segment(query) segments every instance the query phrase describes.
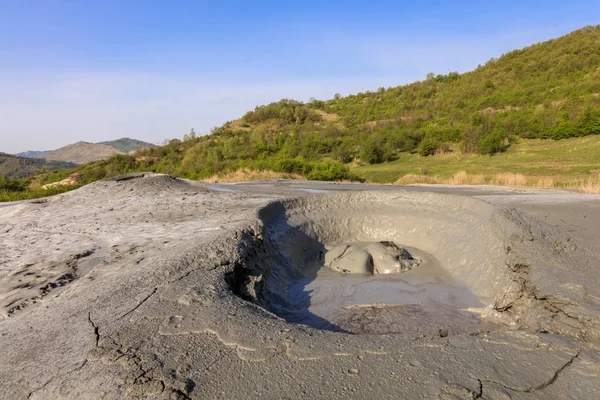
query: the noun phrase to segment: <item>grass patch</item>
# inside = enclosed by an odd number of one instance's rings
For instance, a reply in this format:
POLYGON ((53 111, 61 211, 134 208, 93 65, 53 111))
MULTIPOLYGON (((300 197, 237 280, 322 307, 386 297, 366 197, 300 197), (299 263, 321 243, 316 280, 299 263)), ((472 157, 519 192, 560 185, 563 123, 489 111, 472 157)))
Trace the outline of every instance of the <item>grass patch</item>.
POLYGON ((380 183, 414 184, 423 183, 466 184, 491 184, 517 186, 532 186, 548 188, 563 188, 580 190, 590 193, 600 193, 600 136, 590 136, 581 138, 574 138, 558 141, 535 139, 522 139, 504 152, 493 156, 463 155, 455 147, 445 154, 423 157, 416 154, 402 153, 396 161, 374 165, 350 167, 353 172, 371 182, 380 183))
POLYGON ((45 189, 33 189, 21 191, 12 191, 0 189, 0 202, 17 201, 22 200, 26 200, 50 196, 67 192, 78 188, 83 185, 64 185, 45 189))

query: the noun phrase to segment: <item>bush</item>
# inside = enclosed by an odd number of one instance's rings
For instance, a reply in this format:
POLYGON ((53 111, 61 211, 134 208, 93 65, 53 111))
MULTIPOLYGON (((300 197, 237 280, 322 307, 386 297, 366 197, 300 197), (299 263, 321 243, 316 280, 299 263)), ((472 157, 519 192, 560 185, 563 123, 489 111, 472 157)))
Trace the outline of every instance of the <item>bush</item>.
POLYGON ((478 154, 491 155, 500 152, 505 151, 506 147, 504 143, 504 136, 499 132, 495 131, 489 134, 485 134, 479 137, 476 143, 476 151, 478 154))
POLYGON ((350 179, 350 173, 349 169, 341 164, 332 162, 322 162, 318 163, 313 164, 310 172, 306 175, 307 179, 312 180, 330 181, 346 179, 350 179))
POLYGON ((349 146, 341 144, 339 145, 333 149, 332 154, 333 158, 342 163, 348 163, 352 161, 354 157, 353 156, 352 152, 349 146))
POLYGON ((435 154, 437 149, 439 148, 440 144, 435 138, 428 136, 426 136, 421 142, 418 146, 417 149, 418 154, 425 157, 426 156, 433 155, 435 154))

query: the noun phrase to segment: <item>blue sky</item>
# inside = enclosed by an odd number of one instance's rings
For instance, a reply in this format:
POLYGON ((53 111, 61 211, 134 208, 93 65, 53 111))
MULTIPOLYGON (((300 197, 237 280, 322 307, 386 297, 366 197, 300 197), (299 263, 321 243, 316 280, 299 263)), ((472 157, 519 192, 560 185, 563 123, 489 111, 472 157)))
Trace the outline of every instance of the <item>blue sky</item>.
POLYGON ((423 79, 428 72, 468 71, 505 52, 565 34, 581 27, 600 23, 600 1, 439 1, 415 2, 387 1, 228 1, 0 0, 0 151, 12 153, 27 150, 53 149, 80 140, 95 142, 127 136, 156 143, 168 138, 181 137, 193 127, 200 133, 207 133, 213 127, 235 118, 258 105, 285 98, 293 98, 305 101, 311 97, 326 99, 337 93, 346 94, 403 84, 423 79))

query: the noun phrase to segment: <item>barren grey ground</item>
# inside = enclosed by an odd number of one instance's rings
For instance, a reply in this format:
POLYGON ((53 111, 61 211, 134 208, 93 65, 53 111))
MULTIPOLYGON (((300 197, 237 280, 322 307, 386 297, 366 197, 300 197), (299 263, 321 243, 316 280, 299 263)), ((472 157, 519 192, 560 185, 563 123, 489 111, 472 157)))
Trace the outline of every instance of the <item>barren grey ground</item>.
POLYGON ((600 196, 567 192, 491 187, 401 187, 307 182, 263 182, 244 184, 207 184, 184 182, 157 174, 130 179, 98 182, 75 191, 43 200, 0 204, 0 395, 5 399, 188 398, 394 398, 493 399, 600 398, 600 348, 600 196), (354 284, 344 274, 321 276, 309 265, 327 244, 390 241, 430 254, 436 263, 419 265, 391 284, 402 285, 397 300, 387 292, 384 303, 363 288, 377 285, 380 294, 388 284, 376 276, 354 284), (429 264, 441 268, 432 281, 424 268, 429 264), (293 322, 299 310, 312 317, 303 324, 293 322), (430 284, 442 285, 437 297, 426 290, 430 284), (318 285, 331 285, 332 291, 320 290, 318 285))

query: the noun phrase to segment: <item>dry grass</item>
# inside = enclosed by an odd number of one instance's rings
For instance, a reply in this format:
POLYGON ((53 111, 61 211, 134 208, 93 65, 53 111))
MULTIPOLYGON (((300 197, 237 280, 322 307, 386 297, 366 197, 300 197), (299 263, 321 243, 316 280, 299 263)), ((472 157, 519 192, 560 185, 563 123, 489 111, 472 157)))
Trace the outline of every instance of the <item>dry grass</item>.
POLYGON ((483 185, 487 184, 491 185, 510 186, 528 186, 540 188, 557 188, 575 190, 591 194, 600 194, 600 176, 596 176, 575 181, 565 182, 558 182, 550 177, 533 178, 529 179, 524 174, 506 173, 498 174, 491 176, 486 176, 479 174, 473 174, 471 175, 464 171, 459 171, 451 177, 441 177, 436 175, 416 174, 407 174, 398 179, 394 184, 401 185, 426 184, 472 185, 483 185))
POLYGON ((442 179, 436 176, 425 175, 419 174, 406 174, 398 179, 394 184, 399 185, 425 184, 440 184, 444 183, 442 179))
POLYGON ((215 175, 202 180, 209 183, 224 182, 244 182, 256 180, 268 180, 283 179, 306 180, 303 176, 291 173, 283 173, 265 170, 260 170, 243 169, 221 175, 215 175))
POLYGON ((553 178, 547 177, 541 177, 543 178, 538 178, 537 181, 531 185, 537 187, 542 188, 555 188, 556 184, 553 178))
POLYGON ((566 186, 567 189, 576 190, 586 193, 591 194, 600 194, 600 179, 596 178, 588 178, 590 179, 577 181, 566 186))
POLYGON ((60 181, 47 184, 41 186, 41 189, 46 190, 59 187, 62 186, 73 186, 79 184, 82 180, 82 175, 78 173, 75 173, 60 181))
POLYGON ((449 178, 444 178, 436 175, 416 174, 408 174, 403 176, 394 183, 400 185, 421 184, 439 184, 462 185, 476 185, 487 184, 484 175, 470 175, 464 171, 460 171, 449 178))
POLYGON ((322 119, 326 121, 334 121, 338 119, 339 117, 337 114, 333 113, 328 113, 324 111, 320 110, 314 110, 315 112, 316 113, 321 116, 322 119))
POLYGON ((475 175, 469 175, 464 171, 460 171, 455 173, 453 177, 448 179, 445 183, 449 184, 458 185, 476 185, 485 184, 485 176, 477 174, 475 175))
POLYGON ((510 173, 502 173, 497 175, 492 179, 491 183, 496 185, 509 186, 526 186, 528 181, 526 177, 522 174, 510 173))

